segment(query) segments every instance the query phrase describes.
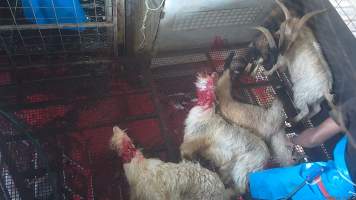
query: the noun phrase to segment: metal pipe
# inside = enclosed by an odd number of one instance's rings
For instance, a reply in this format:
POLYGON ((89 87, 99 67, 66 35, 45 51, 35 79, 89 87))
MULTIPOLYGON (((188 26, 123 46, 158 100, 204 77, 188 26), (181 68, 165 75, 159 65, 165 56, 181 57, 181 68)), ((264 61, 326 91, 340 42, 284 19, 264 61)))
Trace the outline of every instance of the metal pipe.
POLYGON ((98 98, 102 99, 116 97, 133 95, 146 94, 150 92, 150 91, 146 89, 144 90, 136 91, 124 92, 116 93, 118 94, 104 95, 96 96, 92 95, 84 99, 71 99, 65 98, 53 100, 38 102, 25 103, 9 104, 2 104, 0 105, 0 109, 2 109, 6 111, 14 111, 24 109, 36 109, 45 108, 50 106, 67 105, 77 103, 83 103, 91 101, 95 101, 99 99, 98 98))
POLYGON ((85 23, 73 23, 53 24, 33 24, 13 25, 1 25, 0 27, 0 31, 15 30, 24 30, 43 29, 55 29, 72 28, 79 27, 77 26, 89 28, 104 27, 113 27, 114 25, 113 23, 107 22, 102 22, 98 23, 94 22, 87 22, 85 23))
POLYGON ((156 111, 158 115, 158 119, 160 128, 160 132, 165 143, 166 148, 168 152, 168 156, 169 160, 170 161, 174 162, 179 160, 179 152, 175 146, 172 137, 171 133, 169 133, 168 125, 167 125, 163 116, 164 115, 162 109, 158 95, 159 95, 157 85, 155 84, 153 76, 151 70, 149 69, 150 63, 150 62, 149 58, 144 58, 144 56, 142 56, 144 62, 140 63, 144 71, 144 75, 145 79, 148 83, 150 86, 152 92, 151 96, 155 106, 156 111))
MULTIPOLYGON (((11 8, 11 4, 10 4, 9 0, 7 0, 7 3, 10 8, 10 10, 9 8, 13 21, 14 25, 10 25, 14 27, 15 28, 11 30, 17 30, 18 33, 20 37, 22 44, 24 48, 26 47, 23 37, 19 28, 19 24, 18 26, 15 15, 12 10, 11 8)), ((31 58, 27 55, 27 57, 30 64, 31 62, 31 58)), ((2 27, 4 26, 0 26, 0 28, 2 27)), ((27 54, 27 51, 25 51, 26 53, 27 54)), ((1 28, 0 30, 1 32, 1 28)))
MULTIPOLYGON (((66 62, 61 62, 51 63, 50 65, 51 67, 58 66, 66 66, 83 65, 83 64, 87 65, 98 64, 96 65, 104 64, 108 64, 113 63, 111 64, 124 63, 129 61, 129 58, 119 57, 115 59, 109 59, 91 60, 84 61, 66 62)), ((49 65, 47 64, 37 64, 35 65, 31 65, 17 66, 16 68, 19 70, 37 68, 48 68, 49 65)), ((0 67, 0 72, 3 71, 8 71, 14 68, 10 67, 0 67)))
POLYGON ((118 6, 118 18, 119 16, 118 22, 117 24, 119 33, 118 34, 118 40, 119 44, 121 44, 125 49, 126 38, 125 40, 126 34, 126 0, 120 0, 118 6))
POLYGON ((112 10, 113 8, 113 45, 114 57, 117 57, 118 55, 118 26, 117 21, 118 23, 117 19, 118 11, 118 0, 114 0, 112 10))

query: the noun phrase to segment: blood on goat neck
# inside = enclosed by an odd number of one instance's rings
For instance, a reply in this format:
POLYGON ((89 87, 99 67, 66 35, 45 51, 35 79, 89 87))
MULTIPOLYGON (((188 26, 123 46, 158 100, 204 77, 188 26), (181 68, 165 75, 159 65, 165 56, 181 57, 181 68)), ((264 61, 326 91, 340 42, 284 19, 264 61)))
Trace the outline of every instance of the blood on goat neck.
POLYGON ((137 155, 135 154, 140 154, 140 151, 136 149, 134 145, 133 145, 131 140, 129 139, 124 139, 122 144, 122 148, 121 157, 124 163, 130 163, 132 159, 137 155))
POLYGON ((214 81, 213 77, 206 75, 208 76, 198 76, 198 79, 196 83, 195 83, 197 90, 197 97, 198 99, 197 104, 198 106, 202 106, 207 108, 211 108, 215 100, 214 85, 214 81))

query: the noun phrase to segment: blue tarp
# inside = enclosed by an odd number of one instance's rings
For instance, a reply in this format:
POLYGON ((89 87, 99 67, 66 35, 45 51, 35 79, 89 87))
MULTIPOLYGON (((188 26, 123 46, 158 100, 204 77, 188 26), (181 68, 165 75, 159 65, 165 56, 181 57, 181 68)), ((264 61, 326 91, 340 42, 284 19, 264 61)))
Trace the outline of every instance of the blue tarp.
POLYGON ((27 20, 28 20, 35 24, 49 24, 78 23, 82 23, 86 22, 86 19, 84 11, 79 2, 79 0, 22 0, 22 5, 24 10, 24 14, 27 20))
MULTIPOLYGON (((331 160, 327 162, 306 163, 295 166, 283 168, 277 168, 253 173, 249 175, 250 187, 251 196, 255 199, 262 200, 272 200, 283 199, 308 178, 315 168, 322 167, 326 170, 319 176, 325 187, 327 192, 333 197, 337 199, 349 199, 354 192, 353 184, 350 177, 345 160, 345 153, 347 141, 346 136, 342 139, 341 139, 334 150, 334 156, 335 160, 331 160)), ((325 198, 316 182, 306 184, 296 193, 292 197, 293 200, 324 200, 325 198)))

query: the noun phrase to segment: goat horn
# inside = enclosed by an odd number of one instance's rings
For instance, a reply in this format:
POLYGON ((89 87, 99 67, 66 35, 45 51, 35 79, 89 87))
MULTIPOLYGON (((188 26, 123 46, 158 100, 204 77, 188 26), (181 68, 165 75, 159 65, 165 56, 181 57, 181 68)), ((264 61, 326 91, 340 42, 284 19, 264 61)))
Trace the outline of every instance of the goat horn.
POLYGON ((270 47, 271 48, 275 48, 277 47, 274 39, 271 33, 267 28, 260 26, 252 28, 255 29, 263 33, 267 40, 270 47))
POLYGON ((326 12, 329 9, 325 9, 321 10, 315 11, 308 13, 301 18, 297 24, 294 30, 294 32, 291 40, 288 46, 291 46, 294 41, 295 41, 299 34, 302 28, 308 20, 309 20, 313 17, 319 14, 326 12))
POLYGON ((285 16, 285 20, 289 20, 291 17, 290 13, 288 9, 280 0, 276 0, 276 2, 282 10, 285 16))
POLYGON ((323 13, 327 11, 329 9, 325 9, 321 10, 315 11, 308 13, 301 18, 298 23, 295 30, 297 32, 299 32, 302 27, 308 20, 317 15, 323 13))

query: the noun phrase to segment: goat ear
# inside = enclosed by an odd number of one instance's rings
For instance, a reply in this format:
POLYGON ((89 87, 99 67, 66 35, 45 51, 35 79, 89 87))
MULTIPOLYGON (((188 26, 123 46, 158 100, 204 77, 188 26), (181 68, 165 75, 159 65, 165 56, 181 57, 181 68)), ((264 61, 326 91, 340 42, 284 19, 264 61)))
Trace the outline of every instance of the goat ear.
POLYGON ((290 13, 288 9, 280 0, 276 0, 276 2, 282 10, 285 16, 285 20, 289 20, 291 17, 290 13))
POLYGON ((296 39, 301 31, 302 28, 306 23, 309 20, 313 17, 317 15, 321 14, 327 11, 329 9, 325 9, 321 10, 315 11, 308 13, 301 18, 296 25, 294 29, 293 35, 292 35, 290 43, 288 45, 288 49, 296 39))
POLYGON ((255 29, 263 33, 263 34, 266 38, 271 49, 274 48, 276 48, 277 47, 274 39, 271 33, 267 28, 260 26, 258 27, 254 27, 254 29, 255 29))

